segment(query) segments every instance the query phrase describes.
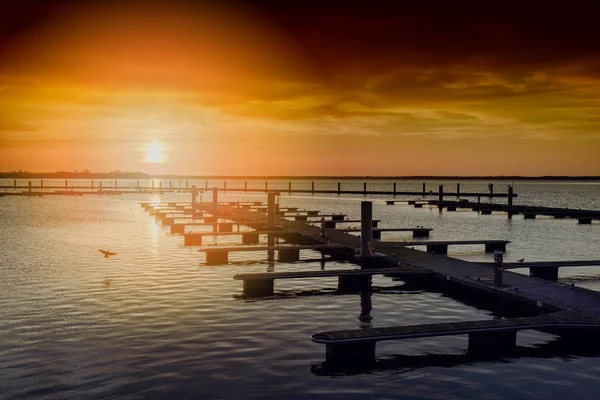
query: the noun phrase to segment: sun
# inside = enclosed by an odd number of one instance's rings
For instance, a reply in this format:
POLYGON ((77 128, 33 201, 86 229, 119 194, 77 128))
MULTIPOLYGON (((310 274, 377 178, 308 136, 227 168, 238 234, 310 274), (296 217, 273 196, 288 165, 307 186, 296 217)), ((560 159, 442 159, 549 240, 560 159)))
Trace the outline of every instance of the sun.
POLYGON ((164 150, 162 146, 154 139, 146 148, 146 152, 145 161, 149 163, 163 163, 165 160, 164 150))

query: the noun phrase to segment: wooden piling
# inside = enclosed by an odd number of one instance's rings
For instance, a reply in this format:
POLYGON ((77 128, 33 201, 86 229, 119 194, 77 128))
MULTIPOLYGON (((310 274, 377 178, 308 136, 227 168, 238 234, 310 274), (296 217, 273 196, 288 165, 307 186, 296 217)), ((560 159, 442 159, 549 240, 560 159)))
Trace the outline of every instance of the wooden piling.
POLYGON ((217 187, 213 187, 212 191, 213 191, 212 201, 213 201, 212 207, 213 213, 216 213, 218 210, 218 189, 217 187))
POLYGON ((268 191, 268 183, 269 182, 265 181, 265 191, 268 191))
POLYGON ((42 191, 44 187, 44 182, 42 178, 40 181, 40 187, 42 191))
POLYGON ((443 184, 440 184, 439 186, 439 190, 438 194, 439 198, 438 197, 439 202, 443 202, 443 184))
POLYGON ((244 186, 244 192, 247 192, 247 183, 249 182, 245 181, 244 186))
POLYGON ((288 183, 288 193, 291 193, 292 189, 292 183, 290 180, 288 183))
POLYGON ((361 257, 367 257, 372 255, 372 231, 373 227, 372 210, 372 201, 361 201, 361 257))
POLYGON ((338 181, 337 184, 337 190, 339 196, 341 192, 341 182, 338 181))
POLYGON ((314 189, 315 191, 314 186, 315 188, 314 182, 313 180, 312 182, 312 186, 311 190, 314 195, 314 189))
POLYGON ((32 184, 30 180, 28 183, 28 190, 30 194, 32 190, 32 184))
POLYGON ((65 180, 64 188, 67 189, 68 187, 68 182, 69 181, 65 180))
POLYGON ((422 195, 425 196, 426 192, 426 184, 424 181, 422 184, 422 195))
POLYGON ((393 196, 397 195, 396 194, 396 182, 394 182, 393 185, 393 196))
POLYGON ((365 181, 363 184, 363 195, 366 195, 367 189, 367 184, 365 181))
POLYGON ((459 196, 460 198, 460 183, 457 183, 456 192, 457 199, 459 196))

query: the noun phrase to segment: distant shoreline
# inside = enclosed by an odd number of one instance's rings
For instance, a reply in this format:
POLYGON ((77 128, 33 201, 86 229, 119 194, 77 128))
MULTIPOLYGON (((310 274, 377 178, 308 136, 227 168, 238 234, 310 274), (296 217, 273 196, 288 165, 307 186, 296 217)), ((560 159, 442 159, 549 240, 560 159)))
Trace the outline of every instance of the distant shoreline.
POLYGON ((140 172, 111 172, 107 173, 77 172, 71 172, 59 171, 57 172, 0 172, 0 179, 173 179, 182 180, 186 179, 193 180, 214 180, 218 179, 227 180, 345 180, 490 180, 495 181, 499 180, 506 181, 517 180, 521 181, 526 180, 559 181, 600 181, 600 176, 504 176, 500 175, 494 176, 436 176, 432 175, 428 176, 251 176, 219 175, 151 175, 140 172))

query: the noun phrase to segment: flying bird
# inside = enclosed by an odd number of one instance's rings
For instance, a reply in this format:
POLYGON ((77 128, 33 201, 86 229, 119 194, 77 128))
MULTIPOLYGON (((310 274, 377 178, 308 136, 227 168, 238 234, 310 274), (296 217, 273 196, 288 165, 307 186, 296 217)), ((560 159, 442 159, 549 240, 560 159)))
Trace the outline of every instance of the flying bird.
POLYGON ((103 254, 105 258, 109 258, 107 257, 117 255, 117 253, 111 252, 107 250, 105 250, 99 249, 99 251, 103 254))

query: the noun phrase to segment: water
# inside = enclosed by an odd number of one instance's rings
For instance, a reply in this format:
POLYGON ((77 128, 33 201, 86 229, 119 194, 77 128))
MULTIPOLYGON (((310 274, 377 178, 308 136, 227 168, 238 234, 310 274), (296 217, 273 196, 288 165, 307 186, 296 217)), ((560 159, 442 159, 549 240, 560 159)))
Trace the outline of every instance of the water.
MULTIPOLYGON (((263 253, 232 253, 230 266, 205 267, 203 254, 182 246, 183 238, 169 234, 139 207, 140 200, 189 200, 189 195, 177 193, 156 197, 145 195, 22 198, 6 197, 0 198, 0 362, 0 399, 135 398, 388 399, 512 399, 595 398, 600 366, 595 353, 565 348, 556 336, 535 332, 518 333, 518 355, 495 358, 474 358, 466 354, 467 338, 462 336, 378 343, 376 367, 344 374, 324 367, 324 346, 310 342, 309 335, 320 331, 359 328, 362 302, 372 302, 372 326, 383 326, 494 318, 503 312, 474 307, 442 293, 403 289, 402 282, 376 275, 373 296, 335 295, 336 278, 276 281, 276 298, 252 301, 240 300, 241 282, 231 279, 237 273, 320 269, 319 252, 301 252, 303 263, 269 265, 263 253), (116 257, 103 258, 98 248, 118 252, 116 257)), ((469 211, 441 214, 435 209, 418 209, 399 204, 388 206, 374 197, 374 215, 384 227, 424 225, 434 228, 431 239, 509 239, 506 260, 598 259, 599 224, 579 225, 575 221, 546 219, 524 220, 518 216, 508 221, 503 214, 483 216, 469 211)), ((516 182, 517 203, 600 209, 599 183, 516 182)), ((281 195, 280 204, 347 214, 358 219, 362 196, 281 195)), ((560 270, 560 280, 600 291, 600 270, 596 266, 560 270)), ((450 247, 450 255, 472 261, 491 261, 478 246, 450 247)), ((461 183, 461 191, 487 190, 487 182, 461 183)), ((227 193, 222 200, 255 199, 264 200, 264 196, 227 193)), ((385 240, 411 240, 410 233, 383 233, 385 240)), ((399 182, 398 190, 421 190, 421 182, 399 182)), ((325 269, 355 267, 343 261, 327 261, 325 269)), ((373 181, 367 189, 391 188, 392 181, 373 181)), ((269 181, 269 187, 287 190, 287 181, 269 181)), ((362 181, 342 182, 342 186, 362 190, 362 181)), ((214 243, 236 243, 236 237, 216 237, 214 243)), ((335 181, 320 181, 314 185, 335 189, 335 181)), ((310 181, 294 181, 294 185, 310 187, 310 181)), ((264 182, 250 181, 248 186, 264 187, 264 182)), ((495 191, 505 191, 505 183, 496 183, 495 191)), ((243 182, 228 182, 228 187, 243 187, 243 182)))

